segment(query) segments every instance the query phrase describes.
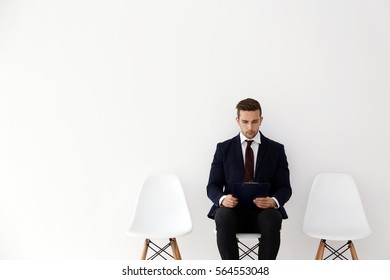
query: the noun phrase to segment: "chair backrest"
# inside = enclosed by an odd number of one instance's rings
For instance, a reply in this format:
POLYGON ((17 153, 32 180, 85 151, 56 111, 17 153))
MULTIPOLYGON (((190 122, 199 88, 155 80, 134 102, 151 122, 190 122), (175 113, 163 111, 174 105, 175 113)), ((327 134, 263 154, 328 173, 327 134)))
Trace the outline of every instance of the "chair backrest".
POLYGON ((192 232, 192 220, 183 188, 179 178, 173 174, 153 174, 146 178, 136 201, 135 211, 130 224, 126 232, 130 235, 135 236, 149 238, 168 238, 181 236, 192 232))
POLYGON ((353 179, 350 175, 341 173, 324 173, 316 176, 313 182, 309 196, 303 223, 303 230, 305 234, 314 238, 330 240, 353 240, 362 239, 368 237, 372 232, 370 227, 362 204, 360 195, 356 185, 353 179))

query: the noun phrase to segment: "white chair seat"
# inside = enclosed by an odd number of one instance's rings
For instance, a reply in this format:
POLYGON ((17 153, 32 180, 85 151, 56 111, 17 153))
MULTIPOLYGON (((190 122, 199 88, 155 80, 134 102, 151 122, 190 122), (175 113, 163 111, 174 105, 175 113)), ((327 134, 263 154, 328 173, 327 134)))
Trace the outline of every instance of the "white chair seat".
POLYGON ((256 239, 261 238, 261 234, 257 233, 237 233, 236 236, 237 238, 242 239, 256 239))
POLYGON ((128 228, 126 231, 127 234, 133 237, 147 237, 151 239, 160 239, 169 238, 173 236, 176 237, 180 237, 189 234, 192 230, 191 228, 188 224, 186 229, 181 229, 176 231, 174 230, 164 229, 160 229, 157 233, 157 231, 154 232, 149 229, 151 228, 128 228))

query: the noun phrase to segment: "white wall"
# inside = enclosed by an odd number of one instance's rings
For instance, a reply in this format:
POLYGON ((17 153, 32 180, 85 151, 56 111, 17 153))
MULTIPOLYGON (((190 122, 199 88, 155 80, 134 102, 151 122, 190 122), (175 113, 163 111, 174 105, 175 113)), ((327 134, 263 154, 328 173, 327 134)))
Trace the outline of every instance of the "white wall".
POLYGON ((179 175, 185 187, 194 222, 193 233, 178 239, 184 259, 219 259, 213 232, 213 222, 206 217, 211 203, 206 196, 205 188, 216 143, 236 135, 235 104, 245 97, 256 97, 263 105, 264 119, 262 130, 265 135, 284 144, 290 165, 293 195, 286 207, 290 218, 284 222, 279 259, 313 259, 318 242, 302 234, 302 223, 306 202, 313 178, 319 172, 347 172, 352 174, 358 184, 374 234, 370 237, 356 242, 359 258, 364 259, 390 259, 389 235, 390 157, 389 111, 390 97, 390 2, 385 0, 289 1, 209 1, 156 0, 140 1, 111 0, 107 1, 0 1, 0 259, 138 259, 143 242, 123 234, 132 214, 136 195, 146 175, 156 172, 173 172, 179 175))

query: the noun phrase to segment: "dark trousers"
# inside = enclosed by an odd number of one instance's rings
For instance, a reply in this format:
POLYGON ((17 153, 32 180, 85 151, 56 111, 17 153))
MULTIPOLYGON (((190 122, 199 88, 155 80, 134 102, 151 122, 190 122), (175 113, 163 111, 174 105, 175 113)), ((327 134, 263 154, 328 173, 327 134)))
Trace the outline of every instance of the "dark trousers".
POLYGON ((280 243, 280 234, 282 219, 281 213, 276 209, 262 209, 258 208, 254 209, 240 208, 229 208, 221 207, 216 210, 215 219, 217 234, 217 244, 220 255, 223 260, 235 260, 239 259, 239 251, 235 233, 261 233, 261 240, 259 248, 259 260, 275 260, 279 251, 280 243))

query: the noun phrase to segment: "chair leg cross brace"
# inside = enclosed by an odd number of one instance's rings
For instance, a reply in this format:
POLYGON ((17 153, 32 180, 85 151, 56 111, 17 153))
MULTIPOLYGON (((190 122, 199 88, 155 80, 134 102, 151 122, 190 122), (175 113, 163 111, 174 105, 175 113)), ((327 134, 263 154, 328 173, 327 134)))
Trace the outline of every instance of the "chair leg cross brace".
POLYGON ((153 242, 149 239, 146 239, 144 243, 144 247, 141 259, 145 261, 149 247, 154 253, 154 254, 150 256, 147 260, 152 260, 158 257, 163 258, 161 259, 167 260, 167 258, 169 258, 177 260, 181 260, 181 257, 177 242, 175 238, 169 238, 169 243, 168 243, 162 247, 161 247, 153 242), (170 246, 172 249, 173 255, 172 255, 166 251, 170 246))
POLYGON ((334 256, 333 260, 337 259, 344 260, 348 260, 348 258, 343 255, 346 251, 350 250, 351 254, 353 260, 357 260, 358 258, 357 254, 352 241, 350 240, 349 240, 343 245, 337 249, 334 248, 327 243, 325 239, 321 239, 319 246, 317 251, 316 260, 326 260, 333 256, 334 256), (323 258, 325 249, 326 249, 331 253, 325 258, 323 258))
POLYGON ((256 243, 254 246, 250 247, 245 244, 238 239, 237 238, 238 246, 238 247, 241 252, 239 257, 240 261, 246 257, 252 258, 250 259, 255 260, 255 258, 250 254, 254 254, 256 256, 258 256, 258 254, 256 250, 259 246, 259 243, 256 243), (244 247, 245 249, 242 248, 244 247))

